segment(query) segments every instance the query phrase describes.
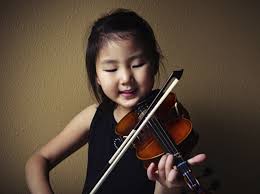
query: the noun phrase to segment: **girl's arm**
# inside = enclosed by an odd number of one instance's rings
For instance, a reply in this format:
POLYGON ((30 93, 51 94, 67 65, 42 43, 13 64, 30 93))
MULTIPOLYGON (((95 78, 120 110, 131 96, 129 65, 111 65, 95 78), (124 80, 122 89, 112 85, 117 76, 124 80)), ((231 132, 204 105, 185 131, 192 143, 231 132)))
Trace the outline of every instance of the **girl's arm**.
POLYGON ((53 193, 49 180, 49 171, 53 168, 59 163, 71 154, 87 143, 90 125, 96 111, 97 105, 91 105, 85 109, 73 118, 65 128, 55 137, 45 145, 38 151, 31 156, 27 162, 25 168, 26 178, 27 184, 31 193, 37 193, 46 194, 53 193))

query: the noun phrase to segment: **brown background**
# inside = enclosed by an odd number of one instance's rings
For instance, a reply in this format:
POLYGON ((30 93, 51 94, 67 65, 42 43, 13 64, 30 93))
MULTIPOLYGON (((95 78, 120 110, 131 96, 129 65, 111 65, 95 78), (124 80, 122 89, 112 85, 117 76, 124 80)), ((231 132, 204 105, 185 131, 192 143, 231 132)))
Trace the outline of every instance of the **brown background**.
MULTIPOLYGON (((86 85, 86 77, 84 63, 85 42, 88 31, 88 26, 101 14, 113 8, 121 7, 133 9, 149 21, 153 28, 166 58, 165 64, 166 70, 162 71, 161 84, 174 68, 181 67, 185 69, 184 76, 175 90, 179 99, 187 108, 191 114, 194 126, 200 133, 200 141, 195 152, 206 152, 209 158, 206 164, 214 168, 216 177, 221 181, 221 188, 215 193, 249 193, 253 194, 260 193, 259 178, 259 124, 260 104, 259 100, 260 66, 260 35, 259 19, 260 7, 257 1, 152 1, 99 1, 81 0, 69 1, 47 0, 43 1, 17 0, 1 1, 0 20, 0 84, 1 88, 0 109, 1 132, 0 193, 27 193, 24 176, 24 165, 29 156, 42 145, 59 132, 69 121, 76 114, 86 106, 94 102, 86 85)), ((51 172, 51 181, 56 192, 65 194, 80 193, 83 185, 86 167, 86 155, 87 147, 85 146, 62 163, 51 172)))

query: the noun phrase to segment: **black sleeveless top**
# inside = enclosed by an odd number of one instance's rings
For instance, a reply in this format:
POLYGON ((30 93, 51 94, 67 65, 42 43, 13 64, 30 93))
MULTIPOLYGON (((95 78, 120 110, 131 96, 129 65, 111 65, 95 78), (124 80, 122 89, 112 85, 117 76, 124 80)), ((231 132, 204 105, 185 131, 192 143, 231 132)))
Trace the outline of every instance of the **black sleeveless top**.
MULTIPOLYGON (((103 103, 98 107, 90 127, 89 145, 88 154, 88 160, 87 175, 86 180, 84 185, 83 194, 88 194, 103 174, 104 173, 104 169, 110 159, 122 141, 122 138, 116 135, 114 131, 116 124, 113 114, 114 106, 108 103, 103 103)), ((154 193, 154 188, 155 184, 147 178, 146 170, 143 165, 142 161, 138 160, 135 155, 135 148, 130 148, 124 155, 102 185, 97 192, 97 194, 150 194, 154 193)))

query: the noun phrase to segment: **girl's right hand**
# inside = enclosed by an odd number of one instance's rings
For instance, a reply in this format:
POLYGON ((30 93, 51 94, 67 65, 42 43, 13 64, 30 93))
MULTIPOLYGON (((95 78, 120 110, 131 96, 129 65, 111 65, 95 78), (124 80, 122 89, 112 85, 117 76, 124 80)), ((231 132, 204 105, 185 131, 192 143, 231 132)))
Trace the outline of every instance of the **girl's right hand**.
POLYGON ((29 189, 31 193, 35 193, 52 194, 53 192, 49 180, 49 172, 48 161, 42 156, 38 153, 35 153, 34 155, 30 157, 30 158, 27 162, 25 168, 26 180, 28 184, 29 189))

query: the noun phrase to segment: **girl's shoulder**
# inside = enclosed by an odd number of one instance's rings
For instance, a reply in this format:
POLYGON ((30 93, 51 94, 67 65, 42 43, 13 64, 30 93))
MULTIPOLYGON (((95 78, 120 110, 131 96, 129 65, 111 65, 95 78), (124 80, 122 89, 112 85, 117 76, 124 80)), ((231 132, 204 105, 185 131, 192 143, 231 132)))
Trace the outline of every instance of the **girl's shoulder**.
POLYGON ((77 118, 80 123, 82 122, 83 123, 87 126, 85 126, 88 130, 93 119, 99 105, 97 104, 93 104, 89 106, 82 110, 76 117, 79 117, 77 118))
POLYGON ((74 117, 63 130, 68 131, 72 133, 77 133, 79 134, 88 133, 91 124, 95 114, 99 105, 97 104, 93 104, 89 106, 88 106, 81 111, 77 114, 74 117))

